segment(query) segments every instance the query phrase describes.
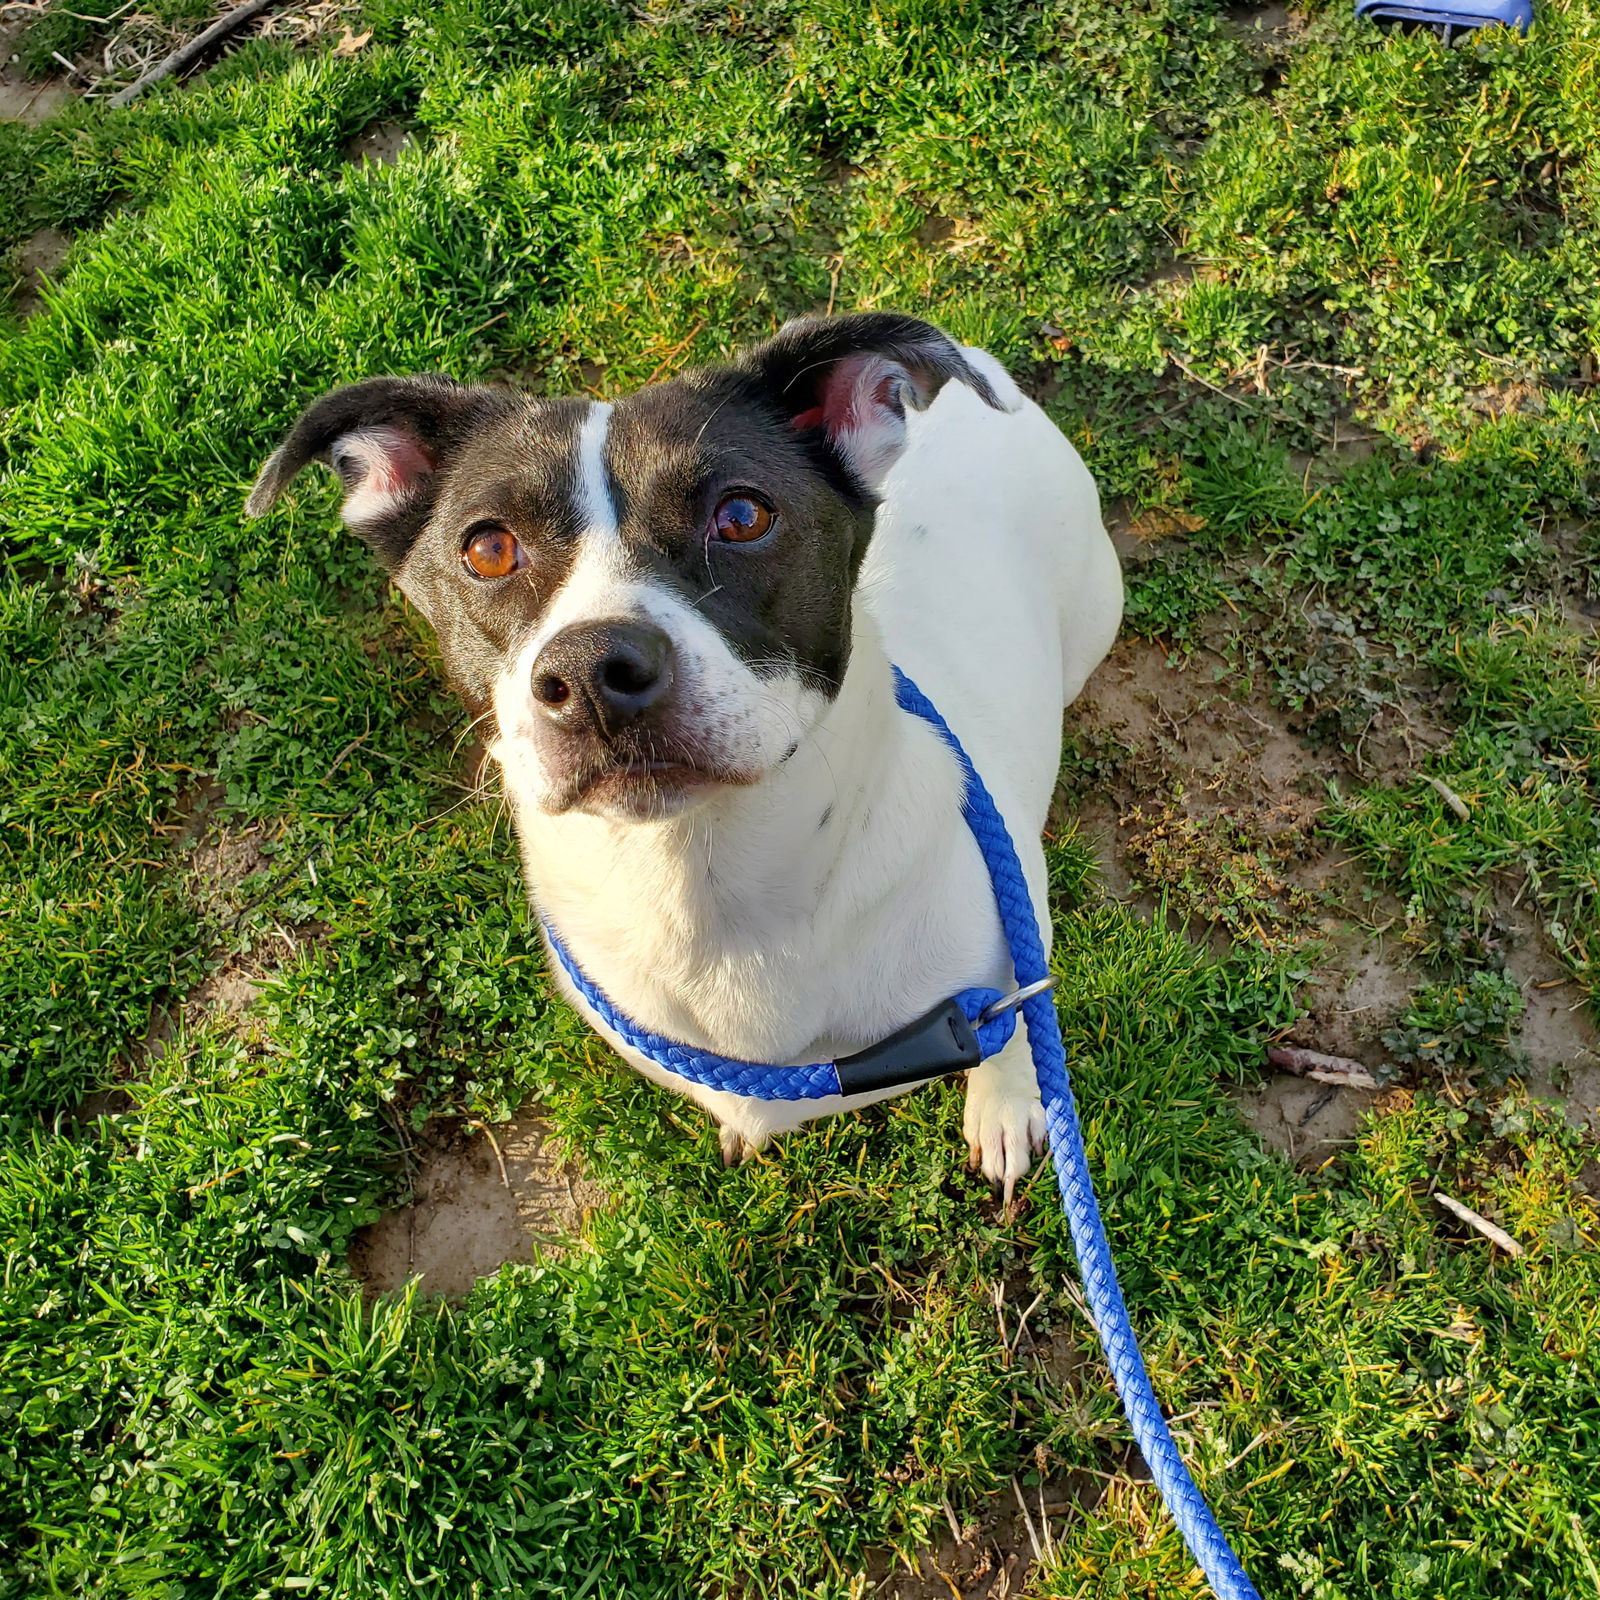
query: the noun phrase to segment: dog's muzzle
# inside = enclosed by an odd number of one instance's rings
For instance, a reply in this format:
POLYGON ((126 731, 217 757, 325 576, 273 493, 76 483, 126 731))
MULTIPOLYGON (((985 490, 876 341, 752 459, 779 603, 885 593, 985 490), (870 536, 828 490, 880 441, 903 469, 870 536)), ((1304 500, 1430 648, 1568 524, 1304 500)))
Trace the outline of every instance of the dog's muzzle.
POLYGON ((673 641, 665 631, 648 621, 611 620, 574 624, 551 638, 533 661, 529 686, 535 736, 549 792, 544 808, 555 814, 577 808, 642 819, 666 816, 717 787, 753 782, 753 775, 733 770, 699 735, 681 691, 684 685, 673 641))

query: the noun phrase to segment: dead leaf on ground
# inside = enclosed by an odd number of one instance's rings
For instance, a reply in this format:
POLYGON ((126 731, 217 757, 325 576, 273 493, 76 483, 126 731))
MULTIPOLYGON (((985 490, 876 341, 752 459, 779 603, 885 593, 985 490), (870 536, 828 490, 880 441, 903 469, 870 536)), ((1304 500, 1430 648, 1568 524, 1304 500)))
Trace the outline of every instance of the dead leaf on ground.
POLYGON ((1176 508, 1151 508, 1142 513, 1132 522, 1130 531, 1141 541, 1157 540, 1181 533, 1191 533, 1199 531, 1207 525, 1204 517, 1176 508))

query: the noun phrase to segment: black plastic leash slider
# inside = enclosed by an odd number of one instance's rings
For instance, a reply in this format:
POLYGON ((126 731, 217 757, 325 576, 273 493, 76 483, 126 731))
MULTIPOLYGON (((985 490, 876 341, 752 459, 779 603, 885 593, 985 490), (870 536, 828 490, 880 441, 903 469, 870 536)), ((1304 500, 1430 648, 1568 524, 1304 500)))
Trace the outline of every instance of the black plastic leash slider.
POLYGON ((923 1081, 968 1070, 980 1064, 981 1050, 972 1024, 952 998, 881 1041, 835 1063, 842 1093, 854 1094, 923 1081))

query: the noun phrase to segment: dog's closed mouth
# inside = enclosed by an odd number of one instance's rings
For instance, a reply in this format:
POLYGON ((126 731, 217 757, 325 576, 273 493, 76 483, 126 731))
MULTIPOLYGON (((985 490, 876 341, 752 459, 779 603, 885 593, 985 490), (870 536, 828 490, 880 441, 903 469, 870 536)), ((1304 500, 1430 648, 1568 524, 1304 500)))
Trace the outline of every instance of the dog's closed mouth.
POLYGON ((619 760, 576 776, 569 789, 565 810, 582 805, 599 804, 646 812, 666 804, 681 801, 707 789, 725 786, 747 786, 756 781, 756 775, 680 759, 656 759, 637 758, 619 760))

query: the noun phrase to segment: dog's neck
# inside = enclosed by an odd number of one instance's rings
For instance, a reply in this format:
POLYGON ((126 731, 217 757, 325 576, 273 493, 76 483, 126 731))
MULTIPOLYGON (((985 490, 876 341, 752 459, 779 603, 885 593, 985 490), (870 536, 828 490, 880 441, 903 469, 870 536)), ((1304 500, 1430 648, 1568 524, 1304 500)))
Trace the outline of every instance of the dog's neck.
POLYGON ((915 913, 906 900, 908 883, 931 891, 959 824, 960 786, 951 762, 930 770, 926 728, 897 707, 892 672, 875 627, 858 609, 850 662, 839 694, 789 758, 750 788, 733 789, 680 816, 659 822, 622 822, 577 813, 554 817, 522 807, 518 818, 525 863, 537 905, 584 971, 635 1021, 655 1031, 727 1053, 773 1059, 828 1035, 826 988, 837 983, 860 942, 890 911, 915 913))

